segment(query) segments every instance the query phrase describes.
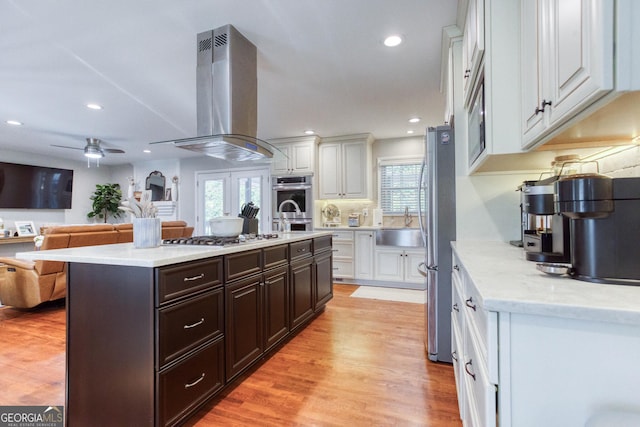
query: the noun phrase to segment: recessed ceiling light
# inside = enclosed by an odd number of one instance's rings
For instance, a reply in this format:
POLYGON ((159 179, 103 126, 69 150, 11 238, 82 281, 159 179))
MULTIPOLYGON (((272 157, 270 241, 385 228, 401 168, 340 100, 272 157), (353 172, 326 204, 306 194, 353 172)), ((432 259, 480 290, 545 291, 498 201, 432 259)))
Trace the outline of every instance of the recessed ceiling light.
POLYGON ((409 130, 408 129, 407 134, 412 134, 415 132, 413 130, 409 130))
POLYGON ((388 47, 393 47, 397 46, 402 43, 402 37, 398 35, 392 35, 387 37, 384 41, 384 45, 388 47))
POLYGON ((151 153, 151 150, 147 149, 143 150, 144 153, 151 153))
POLYGON ((95 110, 100 110, 104 108, 101 105, 92 103, 88 103, 87 105, 86 103, 87 108, 95 110))
POLYGON ((23 125, 23 123, 15 120, 7 120, 6 123, 10 125, 19 126, 23 125))
POLYGON ((417 123, 421 121, 421 118, 419 117, 413 117, 409 119, 409 122, 412 123, 417 123))
POLYGON ((310 129, 306 130, 303 132, 307 135, 311 135, 315 134, 315 131, 310 129))

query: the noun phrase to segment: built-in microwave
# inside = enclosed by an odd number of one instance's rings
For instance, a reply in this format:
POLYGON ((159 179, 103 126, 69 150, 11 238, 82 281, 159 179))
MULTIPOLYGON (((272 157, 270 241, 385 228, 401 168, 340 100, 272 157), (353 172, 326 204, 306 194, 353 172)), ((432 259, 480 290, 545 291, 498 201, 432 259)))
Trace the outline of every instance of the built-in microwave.
POLYGON ((469 167, 473 164, 484 151, 486 147, 485 134, 485 113, 484 90, 484 77, 480 76, 471 100, 468 116, 468 153, 469 167))

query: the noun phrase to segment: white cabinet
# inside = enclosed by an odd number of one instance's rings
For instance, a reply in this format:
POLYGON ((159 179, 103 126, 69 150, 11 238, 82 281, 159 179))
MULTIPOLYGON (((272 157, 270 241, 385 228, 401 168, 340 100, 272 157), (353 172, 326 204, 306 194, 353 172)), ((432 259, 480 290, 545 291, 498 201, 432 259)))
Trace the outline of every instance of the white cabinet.
POLYGON ((484 310, 481 298, 463 267, 454 254, 452 277, 452 306, 451 310, 452 322, 452 356, 461 418, 464 426, 496 426, 496 386, 498 382, 498 345, 497 341, 498 327, 497 313, 484 310))
POLYGON ((354 279, 354 231, 340 230, 342 231, 334 231, 332 238, 333 262, 333 277, 340 280, 345 279, 354 279))
MULTIPOLYGON (((503 154, 522 153, 520 117, 521 96, 520 92, 520 5, 518 1, 508 0, 484 0, 484 53, 480 62, 477 81, 470 90, 472 94, 476 93, 482 83, 484 90, 484 127, 486 148, 473 163, 467 162, 470 174, 474 172, 491 156, 496 157, 503 154)), ((463 101, 467 112, 472 106, 473 96, 463 101)), ((467 132, 477 132, 478 129, 468 127, 467 132)))
POLYGON ((269 141, 278 149, 275 150, 271 170, 272 175, 282 176, 283 175, 312 175, 315 171, 316 147, 319 139, 316 135, 312 137, 289 138, 269 141))
POLYGON ((360 134, 337 137, 324 138, 319 146, 319 199, 334 199, 343 198, 350 199, 369 198, 371 191, 371 177, 372 173, 371 166, 371 145, 374 138, 369 134, 360 134))
POLYGON ((373 273, 375 240, 375 231, 355 231, 355 278, 358 279, 372 280, 374 276, 373 273))
POLYGON ((521 62, 522 94, 522 145, 526 148, 532 147, 545 135, 612 90, 614 86, 614 0, 523 0, 521 14, 522 38, 521 62))
MULTIPOLYGON (((443 123, 448 124, 455 113, 456 103, 457 89, 455 80, 457 76, 455 67, 460 67, 460 58, 457 58, 453 48, 449 48, 446 53, 446 57, 443 57, 443 63, 446 67, 442 72, 442 83, 444 86, 444 92, 446 96, 444 116, 443 123)), ((462 44, 462 34, 456 24, 443 28, 443 46, 451 46, 455 43, 462 44)))
POLYGON ((463 40, 462 63, 464 68, 463 71, 463 92, 465 104, 469 102, 472 89, 477 78, 480 65, 484 51, 484 0, 470 0, 468 1, 463 40))
MULTIPOLYGON (((577 426, 590 425, 589 418, 601 413, 619 410, 635 414, 634 421, 640 411, 640 404, 636 395, 628 391, 636 389, 640 371, 636 356, 640 350, 640 325, 621 316, 619 322, 611 319, 593 320, 569 304, 559 302, 559 307, 548 306, 543 311, 536 308, 538 301, 527 307, 526 297, 519 297, 528 279, 516 273, 511 260, 500 260, 510 266, 505 268, 491 258, 474 255, 468 271, 454 252, 452 279, 452 357, 461 418, 464 426, 577 426), (500 289, 498 300, 504 297, 512 311, 488 311, 483 306, 484 300, 496 300, 496 289, 500 289), (471 269, 484 278, 495 277, 496 284, 479 281, 477 287, 471 269), (479 287, 492 292, 491 296, 479 292, 479 287), (508 288, 517 290, 504 293, 508 288), (507 283, 511 275, 513 283, 507 283)), ((600 308, 596 305, 592 308, 596 313, 600 308)))
POLYGON ((418 249, 411 249, 387 246, 376 246, 375 253, 375 273, 374 280, 396 282, 417 283, 424 284, 424 278, 418 271, 418 265, 424 261, 424 250, 418 249))

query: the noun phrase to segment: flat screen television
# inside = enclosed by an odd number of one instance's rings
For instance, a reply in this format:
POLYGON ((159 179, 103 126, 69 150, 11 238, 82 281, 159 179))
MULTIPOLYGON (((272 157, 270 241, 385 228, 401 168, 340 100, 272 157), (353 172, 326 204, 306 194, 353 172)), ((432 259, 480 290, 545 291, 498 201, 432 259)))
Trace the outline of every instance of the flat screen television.
POLYGON ((47 209, 70 209, 72 204, 73 170, 0 162, 0 208, 47 209))

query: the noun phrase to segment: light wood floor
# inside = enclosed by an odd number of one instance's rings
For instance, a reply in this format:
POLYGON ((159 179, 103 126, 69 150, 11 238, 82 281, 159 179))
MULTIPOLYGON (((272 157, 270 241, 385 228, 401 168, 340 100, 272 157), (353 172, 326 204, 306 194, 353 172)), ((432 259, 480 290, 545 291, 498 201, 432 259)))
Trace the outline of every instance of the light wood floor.
MULTIPOLYGON (((451 365, 430 362, 426 359, 423 344, 423 306, 418 304, 374 300, 348 297, 357 286, 337 284, 334 289, 336 295, 321 315, 258 368, 247 374, 242 383, 226 391, 222 397, 207 404, 188 422, 187 426, 346 426, 460 426, 453 374, 451 365)), ((65 318, 64 307, 53 305, 33 311, 21 311, 6 307, 0 310, 0 405, 64 405, 64 372, 65 318)))

